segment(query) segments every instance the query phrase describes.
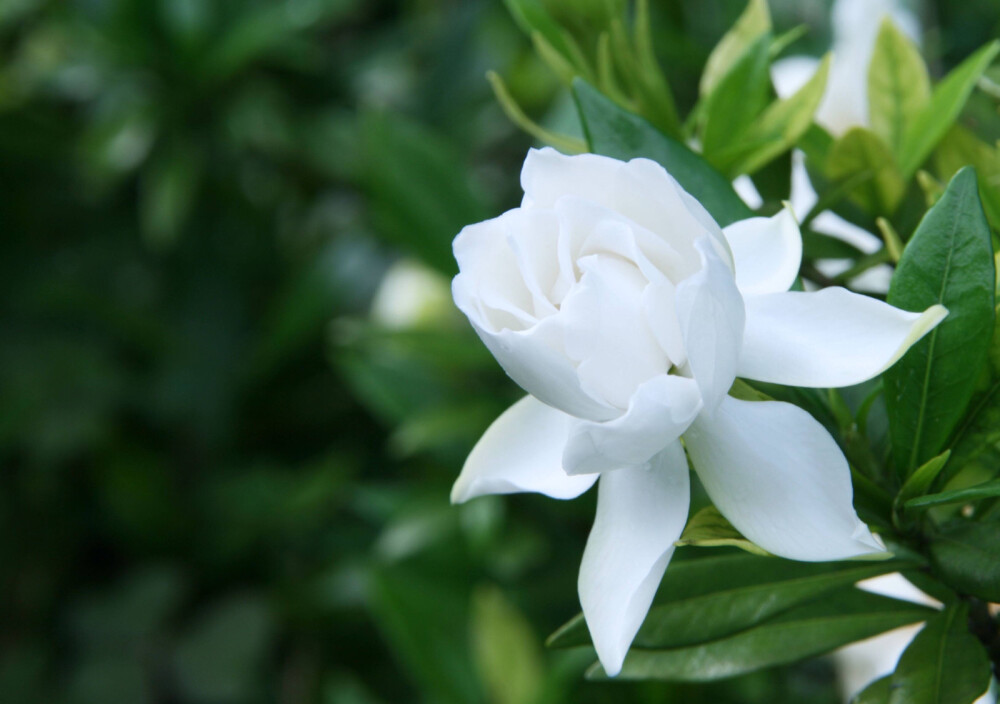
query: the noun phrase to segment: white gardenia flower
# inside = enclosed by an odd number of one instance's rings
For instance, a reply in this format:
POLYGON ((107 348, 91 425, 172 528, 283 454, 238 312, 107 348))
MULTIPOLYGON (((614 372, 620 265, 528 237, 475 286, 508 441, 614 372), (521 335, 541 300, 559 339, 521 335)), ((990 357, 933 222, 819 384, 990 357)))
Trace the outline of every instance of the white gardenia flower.
POLYGON ((736 376, 796 386, 837 387, 868 380, 889 366, 947 313, 939 306, 914 314, 837 287, 813 293, 790 292, 801 262, 801 237, 791 213, 741 221, 723 229, 659 164, 643 158, 626 162, 595 155, 567 156, 547 149, 530 151, 522 169, 523 203, 500 217, 464 228, 453 244, 460 271, 453 281, 454 299, 505 371, 530 394, 499 416, 472 451, 451 493, 454 503, 482 495, 531 491, 562 499, 577 497, 600 479, 597 514, 583 558, 578 583, 580 599, 597 653, 608 675, 616 675, 645 616, 688 516, 689 473, 681 436, 695 470, 717 508, 750 540, 776 555, 808 562, 841 559, 885 549, 854 512, 849 468, 835 441, 807 412, 784 402, 743 402, 727 395, 736 376))

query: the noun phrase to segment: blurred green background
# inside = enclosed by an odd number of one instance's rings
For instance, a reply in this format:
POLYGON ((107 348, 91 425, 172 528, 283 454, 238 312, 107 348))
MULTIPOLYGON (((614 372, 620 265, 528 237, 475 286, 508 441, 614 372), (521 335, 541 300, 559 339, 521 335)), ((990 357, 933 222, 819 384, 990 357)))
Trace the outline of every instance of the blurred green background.
MULTIPOLYGON (((519 395, 450 305, 451 240, 461 227, 518 204, 518 168, 530 141, 506 120, 483 75, 496 69, 529 114, 564 127, 570 104, 559 81, 544 67, 499 0, 0 0, 0 659, 0 703, 298 703, 839 702, 832 664, 821 660, 705 687, 584 683, 590 653, 544 652, 543 638, 577 612, 575 576, 593 512, 593 495, 568 504, 534 496, 481 499, 459 508, 448 505, 449 488, 477 435, 519 395)), ((743 0, 667 0, 653 3, 656 45, 682 107, 691 107, 706 54, 743 8, 743 0)), ((992 0, 923 7, 927 53, 938 75, 1000 31, 1000 10, 992 0)), ((828 45, 827 2, 772 2, 779 29, 806 22, 812 29, 789 53, 820 53, 828 45)), ((604 0, 547 0, 553 13, 584 32, 604 0)))

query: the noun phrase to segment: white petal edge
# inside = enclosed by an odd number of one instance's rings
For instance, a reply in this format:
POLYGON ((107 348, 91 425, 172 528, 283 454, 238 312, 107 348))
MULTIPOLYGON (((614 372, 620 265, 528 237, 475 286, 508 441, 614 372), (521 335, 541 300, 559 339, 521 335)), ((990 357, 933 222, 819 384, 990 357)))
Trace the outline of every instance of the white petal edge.
POLYGON ((561 197, 569 195, 577 196, 596 203, 606 203, 608 196, 608 190, 614 181, 616 172, 625 162, 609 157, 593 154, 565 155, 550 147, 529 150, 522 167, 520 179, 524 197, 521 207, 552 208, 561 197))
POLYGON ((598 490, 597 514, 584 553, 578 581, 579 595, 585 618, 601 664, 609 677, 619 673, 626 654, 647 613, 655 593, 687 519, 689 504, 689 478, 686 458, 678 441, 669 446, 646 467, 625 468, 602 475, 598 490))
POLYGON ((694 243, 701 256, 703 265, 701 270, 678 284, 675 297, 678 317, 691 372, 701 391, 705 407, 711 410, 722 400, 735 379, 744 327, 744 302, 736 286, 732 273, 716 252, 708 237, 704 237, 694 243))
POLYGON ((802 561, 828 561, 884 552, 884 547, 855 513, 849 467, 838 445, 817 420, 796 406, 781 402, 746 402, 727 396, 714 413, 699 416, 684 437, 693 466, 715 506, 749 540, 776 555, 802 561))
POLYGON ((746 219, 727 226, 723 231, 733 254, 736 284, 743 297, 787 291, 795 281, 800 269, 802 254, 802 237, 791 208, 787 207, 771 218, 759 217, 746 219))
POLYGON ((746 325, 738 368, 739 376, 761 381, 807 387, 839 387, 857 384, 874 377, 892 365, 916 342, 944 319, 948 310, 937 304, 920 313, 907 312, 870 297, 835 287, 813 292, 785 292, 752 297, 746 301, 746 325))
POLYGON ((537 492, 559 499, 575 498, 591 487, 597 479, 596 475, 569 476, 562 470, 561 459, 571 417, 544 404, 529 395, 510 407, 492 423, 470 453, 451 492, 451 502, 460 503, 481 495, 526 492, 537 492))
POLYGON ((640 385, 631 398, 627 412, 619 418, 602 423, 575 419, 571 422, 569 436, 563 455, 562 465, 569 474, 592 473, 645 463, 669 444, 675 442, 687 428, 702 408, 701 394, 694 379, 672 375, 662 375, 648 380, 640 385))

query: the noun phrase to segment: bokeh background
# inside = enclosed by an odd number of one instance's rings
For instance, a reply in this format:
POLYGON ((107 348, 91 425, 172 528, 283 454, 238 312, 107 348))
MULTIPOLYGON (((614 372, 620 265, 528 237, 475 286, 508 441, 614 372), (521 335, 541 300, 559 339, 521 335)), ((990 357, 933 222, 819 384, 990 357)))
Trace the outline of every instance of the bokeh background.
MULTIPOLYGON (((581 680, 591 654, 544 651, 544 637, 578 611, 574 583, 595 497, 564 503, 533 496, 484 498, 457 508, 448 504, 449 488, 475 438, 518 394, 449 303, 450 241, 461 227, 517 205, 519 167, 530 140, 509 123, 491 93, 484 72, 498 70, 525 111, 546 124, 570 130, 567 91, 537 57, 500 0, 0 0, 0 702, 12 704, 396 704, 555 704, 561 702, 840 702, 834 664, 824 659, 700 688, 657 684, 591 684, 581 680)), ((682 107, 690 108, 707 53, 743 8, 743 0, 664 0, 652 3, 656 47, 682 107)), ((921 6, 925 55, 938 76, 1000 31, 1000 8, 994 0, 942 1, 921 6)), ((779 31, 806 22, 811 30, 786 53, 820 54, 829 44, 827 1, 771 2, 779 31)), ((584 35, 605 9, 605 0, 545 0, 552 12, 584 35)))

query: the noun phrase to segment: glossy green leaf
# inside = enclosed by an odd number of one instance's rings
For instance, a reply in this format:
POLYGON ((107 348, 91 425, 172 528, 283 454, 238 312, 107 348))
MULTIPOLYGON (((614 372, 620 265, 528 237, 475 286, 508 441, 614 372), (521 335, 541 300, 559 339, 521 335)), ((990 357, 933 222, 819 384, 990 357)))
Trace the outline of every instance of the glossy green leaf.
MULTIPOLYGON (((852 588, 827 594, 821 599, 795 607, 756 627, 728 637, 693 646, 661 650, 651 650, 633 646, 617 679, 633 680, 656 679, 676 681, 701 682, 731 677, 764 668, 799 661, 901 626, 924 620, 935 612, 926 607, 865 592, 852 588)), ((603 678, 603 671, 597 664, 588 674, 593 678, 603 678)))
MULTIPOLYGON (((904 561, 804 563, 746 554, 737 554, 680 561, 670 565, 651 609, 634 642, 635 648, 671 648, 696 644, 731 635, 766 621, 791 608, 862 580, 912 566, 904 561)), ((590 638, 581 614, 550 636, 549 645, 553 647, 570 647, 590 643, 590 638)))
POLYGON ((906 502, 914 497, 918 497, 926 492, 949 460, 951 453, 950 449, 928 460, 909 476, 899 492, 897 502, 906 502))
POLYGON ((925 64, 914 42, 899 29, 890 17, 886 16, 883 20, 877 37, 868 73, 868 98, 870 122, 873 130, 889 147, 898 158, 901 153, 903 135, 910 121, 926 106, 931 94, 930 81, 925 64))
POLYGON ((888 146, 874 133, 862 128, 853 128, 831 146, 826 163, 826 171, 829 178, 834 181, 859 180, 851 195, 869 215, 892 215, 905 194, 905 184, 899 172, 888 146))
POLYGON ((746 8, 734 26, 725 34, 709 56, 700 80, 700 92, 703 97, 711 94, 717 85, 752 44, 765 34, 771 31, 771 18, 766 0, 749 0, 746 8))
POLYGON ((988 467, 986 474, 995 474, 995 468, 1000 467, 1000 463, 997 459, 1000 454, 1000 379, 994 381, 987 390, 975 397, 970 405, 970 411, 955 434, 953 458, 945 472, 945 477, 950 480, 962 470, 974 464, 984 464, 994 468, 992 472, 988 467))
POLYGON ((702 150, 706 158, 718 168, 722 168, 716 158, 719 153, 724 153, 733 143, 737 141, 766 105, 770 88, 769 63, 770 34, 766 33, 756 40, 721 79, 705 100, 704 113, 704 125, 701 135, 702 150))
POLYGON ((941 139, 949 131, 961 112, 969 96, 983 73, 1000 51, 1000 41, 995 41, 983 47, 950 72, 935 88, 928 102, 904 132, 900 149, 900 169, 907 179, 921 166, 941 139))
POLYGON ((766 108, 738 139, 737 143, 718 155, 717 164, 730 175, 753 174, 776 157, 792 148, 811 126, 813 116, 820 103, 825 90, 831 58, 826 56, 814 75, 793 95, 783 100, 776 101, 766 108))
POLYGON ((970 633, 967 625, 968 611, 964 604, 955 604, 930 619, 905 650, 891 678, 889 704, 970 704, 986 691, 990 680, 990 667, 986 654, 978 640, 970 633))
POLYGON ((975 171, 967 168, 955 176, 939 202, 927 212, 902 254, 890 287, 887 302, 905 310, 920 311, 939 303, 950 311, 946 319, 918 342, 884 376, 892 444, 897 466, 905 476, 940 451, 965 412, 987 357, 994 317, 994 265, 991 236, 979 199, 975 171))
POLYGON ((909 500, 905 504, 907 508, 924 508, 955 503, 965 503, 986 498, 1000 497, 1000 480, 992 480, 968 488, 952 490, 918 497, 909 500))
POLYGON ((536 701, 544 683, 543 655, 540 645, 524 615, 508 601, 498 587, 483 587, 473 594, 472 613, 473 650, 479 671, 490 694, 490 701, 496 704, 520 704, 536 701))
POLYGON ((1000 601, 1000 523, 958 521, 944 528, 930 543, 930 553, 933 564, 944 582, 959 592, 972 595, 988 601, 1000 601))
POLYGON ((754 214, 739 197, 728 180, 714 169, 701 157, 679 142, 664 135, 642 118, 621 108, 582 79, 577 79, 573 85, 573 91, 586 138, 593 152, 625 160, 638 157, 653 159, 659 163, 694 197, 702 204, 721 226, 750 217, 754 214))

